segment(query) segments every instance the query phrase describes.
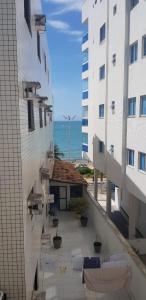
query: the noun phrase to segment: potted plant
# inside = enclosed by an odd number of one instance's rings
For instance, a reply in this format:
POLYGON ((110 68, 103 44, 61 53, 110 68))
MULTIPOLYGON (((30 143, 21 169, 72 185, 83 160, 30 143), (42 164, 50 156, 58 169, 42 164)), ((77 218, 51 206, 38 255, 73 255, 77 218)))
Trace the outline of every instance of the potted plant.
POLYGON ((58 235, 58 233, 56 230, 56 234, 53 238, 53 241, 54 249, 59 249, 61 247, 62 241, 62 237, 58 235))
POLYGON ((97 240, 97 236, 96 239, 93 243, 95 253, 100 253, 101 251, 102 243, 98 241, 97 240))
POLYGON ((70 201, 69 208, 77 214, 80 215, 80 220, 81 224, 83 227, 87 226, 88 218, 86 212, 87 212, 88 204, 87 200, 82 197, 80 198, 72 198, 70 201))

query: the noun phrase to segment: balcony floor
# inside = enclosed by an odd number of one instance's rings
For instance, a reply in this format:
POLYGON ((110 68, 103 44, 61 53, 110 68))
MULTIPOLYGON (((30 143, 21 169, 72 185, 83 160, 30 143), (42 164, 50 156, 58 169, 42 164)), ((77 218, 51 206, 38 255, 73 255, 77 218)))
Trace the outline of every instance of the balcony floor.
MULTIPOLYGON (((78 271, 73 270, 72 265, 72 256, 78 255, 87 256, 95 256, 93 249, 92 244, 95 239, 96 235, 92 227, 88 226, 86 228, 82 228, 79 223, 79 221, 72 213, 68 212, 59 213, 59 230, 58 234, 62 236, 62 246, 60 249, 56 250, 53 248, 52 243, 42 247, 41 259, 40 272, 40 276, 41 289, 46 291, 46 300, 82 300, 86 299, 91 300, 95 299, 106 300, 126 300, 130 299, 125 291, 120 291, 117 293, 105 295, 101 294, 97 294, 87 291, 85 287, 82 283, 82 273, 78 271)), ((50 232, 52 238, 56 232, 55 228, 51 227, 50 232)), ((102 252, 101 259, 104 257, 102 252)))

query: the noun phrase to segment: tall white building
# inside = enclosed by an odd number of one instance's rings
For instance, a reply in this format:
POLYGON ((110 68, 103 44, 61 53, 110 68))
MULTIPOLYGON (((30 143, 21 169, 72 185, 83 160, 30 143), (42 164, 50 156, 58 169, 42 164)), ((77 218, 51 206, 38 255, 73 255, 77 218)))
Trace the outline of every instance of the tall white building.
POLYGON ((45 17, 42 12, 40 0, 0 0, 0 289, 6 293, 9 300, 28 300, 32 299, 33 290, 37 288, 37 273, 40 254, 41 235, 46 222, 47 198, 47 187, 50 183, 47 179, 45 186, 44 176, 48 179, 52 161, 47 158, 52 156, 53 147, 52 128, 52 99, 50 79, 50 71, 47 41, 45 31, 45 17))
POLYGON ((83 139, 83 154, 87 156, 93 162, 96 176, 96 170, 105 173, 108 179, 107 202, 107 210, 110 214, 111 190, 111 182, 115 184, 119 202, 119 209, 121 209, 129 216, 129 236, 134 237, 136 227, 145 238, 146 236, 146 129, 146 27, 145 23, 146 1, 142 0, 86 0, 83 5, 82 18, 83 24, 85 31, 82 48, 83 54, 82 76, 83 82, 83 98, 82 102, 83 110, 83 119, 82 123, 83 139))

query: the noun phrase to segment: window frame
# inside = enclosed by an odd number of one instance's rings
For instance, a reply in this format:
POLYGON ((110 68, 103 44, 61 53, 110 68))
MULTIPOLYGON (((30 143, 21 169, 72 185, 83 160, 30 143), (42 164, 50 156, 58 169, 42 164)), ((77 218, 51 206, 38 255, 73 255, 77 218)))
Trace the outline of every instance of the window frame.
POLYGON ((100 28, 100 44, 104 42, 102 41, 105 41, 106 35, 106 23, 104 23, 100 28))
POLYGON ((34 105, 33 100, 28 100, 27 103, 28 119, 28 128, 29 132, 31 132, 35 130, 35 126, 34 111, 34 105))
POLYGON ((31 0, 24 0, 24 17, 28 28, 31 35, 32 35, 31 20, 31 0))
POLYGON ((103 141, 99 141, 99 153, 104 153, 104 142, 103 141))
POLYGON ((99 80, 101 81, 105 79, 105 64, 101 66, 100 65, 99 72, 99 80), (103 70, 103 75, 102 73, 103 70), (101 75, 102 75, 102 76, 101 77, 101 75))
POLYGON ((129 149, 128 147, 127 152, 127 165, 131 167, 134 167, 135 165, 135 151, 133 149, 129 149), (132 153, 132 158, 131 156, 132 153))
POLYGON ((142 95, 141 97, 140 95, 140 117, 146 117, 146 112, 144 115, 142 112, 142 103, 144 96, 145 98, 145 102, 146 100, 146 95, 142 95))
POLYGON ((130 45, 130 64, 133 64, 137 62, 138 60, 138 41, 136 41, 130 45), (133 53, 134 57, 134 60, 132 57, 132 48, 135 47, 136 45, 136 52, 133 53))
POLYGON ((138 163, 139 164, 138 168, 140 172, 146 173, 146 153, 142 152, 139 152, 138 163), (141 166, 141 155, 144 156, 144 170, 141 166))
POLYGON ((136 115, 136 97, 130 97, 132 98, 128 98, 128 117, 135 117, 136 115), (130 104, 132 104, 132 115, 130 112, 130 104))
POLYGON ((104 119, 105 113, 105 105, 104 104, 100 104, 99 107, 99 119, 104 119))

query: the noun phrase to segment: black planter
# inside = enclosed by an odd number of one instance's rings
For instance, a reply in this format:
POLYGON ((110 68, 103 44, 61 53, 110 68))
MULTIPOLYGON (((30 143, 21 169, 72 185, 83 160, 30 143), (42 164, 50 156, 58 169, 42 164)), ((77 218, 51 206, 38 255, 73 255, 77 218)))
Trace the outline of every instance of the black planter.
POLYGON ((88 217, 84 216, 81 216, 80 219, 81 225, 82 227, 86 227, 88 222, 88 217))
POLYGON ((62 241, 62 237, 58 236, 55 236, 53 239, 53 244, 55 249, 59 249, 61 246, 62 241))
POLYGON ((59 223, 59 222, 58 218, 53 218, 53 227, 57 227, 59 223))
POLYGON ((95 241, 94 244, 94 249, 96 253, 100 253, 101 251, 102 243, 95 241))

